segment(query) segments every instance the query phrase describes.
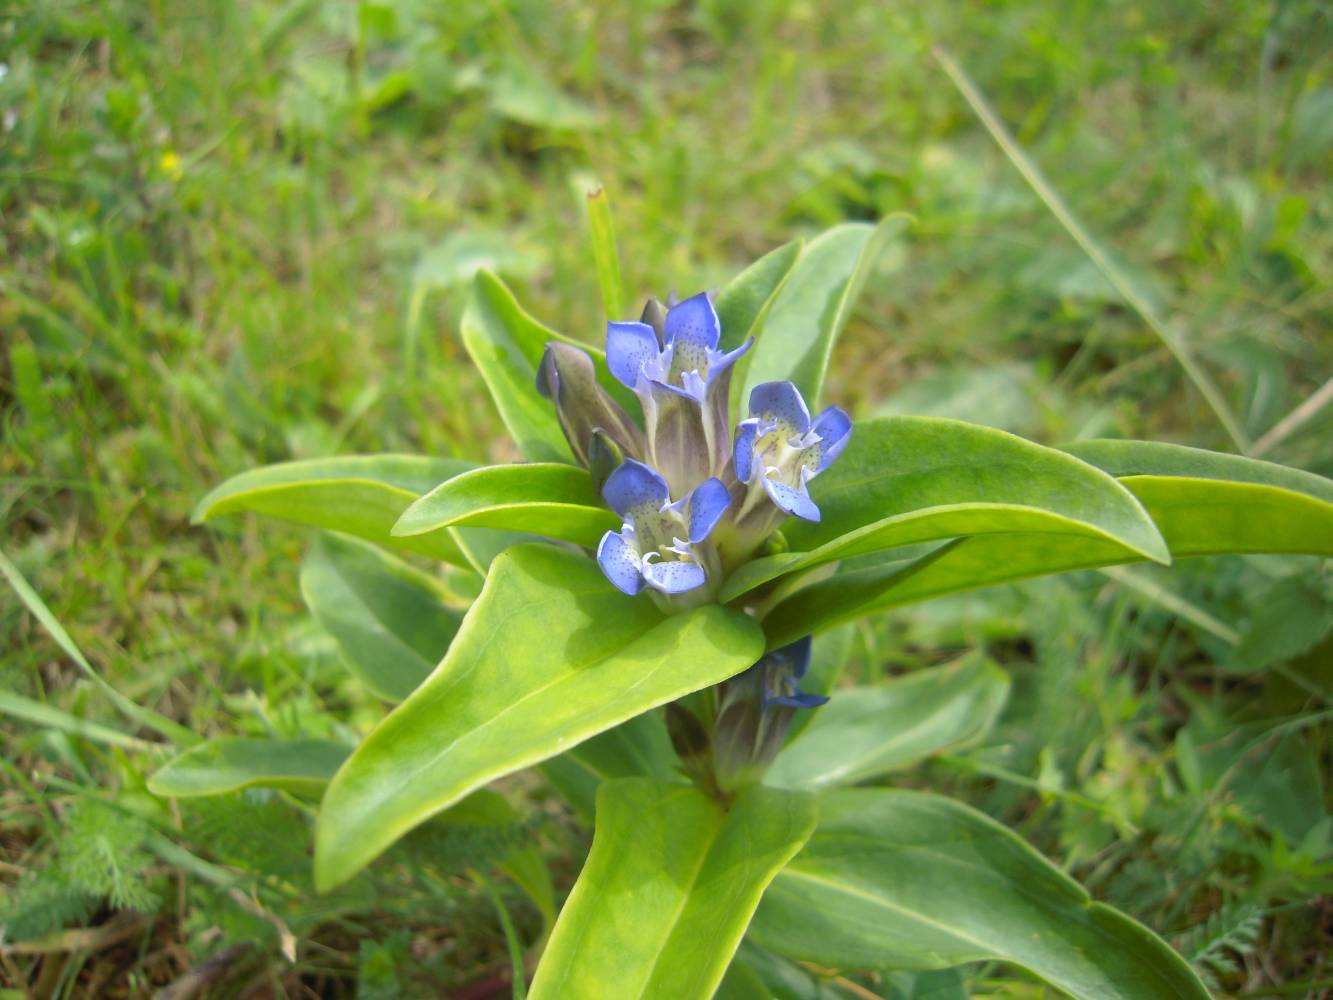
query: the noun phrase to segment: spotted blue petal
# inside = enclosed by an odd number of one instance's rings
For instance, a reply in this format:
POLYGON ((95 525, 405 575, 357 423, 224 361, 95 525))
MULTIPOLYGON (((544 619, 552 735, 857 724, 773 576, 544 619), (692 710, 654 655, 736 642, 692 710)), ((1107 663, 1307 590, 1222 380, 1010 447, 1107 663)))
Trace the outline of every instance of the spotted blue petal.
POLYGON ((852 422, 847 413, 837 406, 829 406, 814 420, 811 430, 820 439, 812 448, 813 453, 807 463, 812 467, 812 475, 822 472, 839 457, 849 442, 852 422))
POLYGON ((816 523, 822 518, 819 509, 810 496, 806 482, 808 473, 803 468, 799 486, 792 486, 775 480, 767 475, 763 479, 763 486, 775 505, 785 512, 816 523))
POLYGON ((669 500, 669 491, 665 479, 650 467, 634 459, 626 459, 608 478, 603 488, 603 496, 612 509, 623 518, 659 511, 669 500))
POLYGON ((645 584, 639 556, 632 543, 633 527, 626 526, 620 533, 609 531, 602 538, 597 551, 597 562, 609 580, 621 591, 632 596, 641 592, 645 584))
POLYGON ((667 344, 675 345, 678 349, 686 344, 702 350, 712 350, 716 348, 720 337, 720 322, 714 307, 706 293, 701 292, 674 305, 667 312, 664 328, 664 338, 667 344))
POLYGON ((790 381, 778 381, 758 384, 752 391, 749 403, 750 416, 758 418, 766 424, 775 425, 786 438, 803 436, 810 428, 810 417, 808 409, 798 389, 790 381))
POLYGON ((656 336, 651 326, 640 322, 609 322, 607 326, 607 344, 606 355, 608 367, 615 378, 631 389, 635 388, 645 365, 658 360, 660 352, 656 336))
POLYGON ((704 541, 724 515, 731 502, 731 495, 722 481, 716 478, 709 478, 694 489, 690 495, 686 513, 689 542, 697 544, 704 541))
POLYGON ((642 570, 643 575, 650 586, 667 594, 677 594, 692 590, 703 585, 706 580, 706 572, 697 562, 684 560, 673 561, 653 560, 645 560, 642 570))
POLYGON ((755 418, 740 421, 737 427, 734 446, 733 459, 735 474, 740 482, 748 484, 757 470, 755 468, 755 457, 754 446, 759 433, 759 421, 755 418))

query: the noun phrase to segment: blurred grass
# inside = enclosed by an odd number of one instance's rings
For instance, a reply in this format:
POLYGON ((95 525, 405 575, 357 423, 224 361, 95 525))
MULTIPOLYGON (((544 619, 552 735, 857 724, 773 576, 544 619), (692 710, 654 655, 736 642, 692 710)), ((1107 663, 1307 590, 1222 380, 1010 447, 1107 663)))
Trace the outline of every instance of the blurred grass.
MULTIPOLYGON (((593 341, 605 321, 585 197, 601 185, 610 195, 628 311, 648 295, 716 286, 773 245, 839 222, 908 210, 919 220, 904 254, 883 262, 836 355, 827 395, 858 411, 942 412, 998 424, 1045 441, 1115 433, 1228 449, 1228 437, 1168 354, 1013 170, 928 53, 942 45, 966 68, 1026 153, 1215 381, 1246 438, 1257 440, 1327 381, 1331 365, 1333 19, 1322 3, 1051 2, 926 5, 759 0, 745 4, 495 1, 487 4, 36 0, 0 7, 0 426, 0 515, 5 549, 101 675, 129 699, 199 731, 325 735, 375 718, 303 615, 295 580, 305 535, 242 518, 203 532, 187 526, 190 506, 221 478, 262 462, 343 452, 397 450, 503 461, 514 456, 455 336, 463 289, 479 265, 502 272, 536 316, 593 341)), ((1126 833, 1181 802, 1161 780, 1185 724, 1212 740, 1233 716, 1231 697, 1261 694, 1288 716, 1328 704, 1273 682, 1218 673, 1226 648, 1103 579, 1046 582, 865 626, 859 663, 873 674, 968 639, 1006 650, 1041 722, 990 764, 1107 802, 1124 822, 1094 823, 1072 806, 1034 812, 1031 791, 968 779, 959 787, 1080 869, 1094 890, 1168 932, 1307 899, 1329 876, 1264 856, 1257 875, 1236 859, 1271 847, 1271 829, 1236 835, 1236 798, 1200 796, 1195 831, 1182 838, 1173 819, 1149 838, 1126 833), (1152 874, 1172 865, 1197 874, 1200 890, 1156 894, 1152 874)), ((39 821, 99 784, 128 796, 145 765, 6 721, 2 876, 13 885, 48 856, 39 821)), ((480 930, 473 960, 422 951, 365 915, 349 918, 298 892, 304 983, 411 965, 453 984, 506 959, 498 929, 480 930)), ((0 600, 0 686, 106 725, 118 719, 8 591, 0 600)), ((1328 970, 1308 949, 1328 908, 1271 918, 1240 983, 1313 981, 1328 970)), ((1288 569, 1237 563, 1164 579, 1233 624, 1245 621, 1252 588, 1288 569)), ((1266 457, 1330 474, 1331 406, 1274 445, 1266 457)), ((197 958, 219 941, 199 911, 170 904, 197 958)), ((441 921, 490 911, 482 894, 436 891, 441 921)), ((1310 739, 1292 758, 1327 765, 1327 744, 1310 739)))

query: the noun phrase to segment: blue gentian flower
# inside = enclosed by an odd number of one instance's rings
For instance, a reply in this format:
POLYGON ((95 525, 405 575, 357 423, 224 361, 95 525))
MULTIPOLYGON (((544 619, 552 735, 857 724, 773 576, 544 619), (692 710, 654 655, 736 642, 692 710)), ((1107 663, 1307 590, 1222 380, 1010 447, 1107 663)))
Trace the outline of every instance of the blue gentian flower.
POLYGON ((848 443, 852 424, 846 412, 835 406, 828 407, 813 421, 798 389, 790 381, 761 383, 752 390, 749 405, 750 418, 738 424, 734 446, 735 477, 750 488, 737 516, 738 521, 755 505, 761 489, 782 512, 812 521, 820 520, 820 511, 811 498, 807 484, 839 456, 848 443))
POLYGON ((718 316, 706 293, 700 293, 671 306, 662 317, 659 304, 650 303, 641 322, 608 322, 606 360, 613 375, 638 395, 644 411, 648 462, 663 474, 673 494, 681 495, 709 477, 723 475, 730 458, 728 407, 731 375, 735 361, 750 347, 752 340, 729 352, 718 351, 721 331, 718 316))
POLYGON ((715 583, 719 575, 714 551, 704 544, 732 501, 729 492, 721 481, 713 477, 702 482, 680 500, 672 504, 666 479, 644 463, 630 459, 621 464, 608 478, 603 489, 604 499, 626 521, 620 532, 607 531, 599 545, 596 558, 606 576, 620 590, 633 596, 648 587, 664 595, 677 595, 703 588, 711 575, 715 583))

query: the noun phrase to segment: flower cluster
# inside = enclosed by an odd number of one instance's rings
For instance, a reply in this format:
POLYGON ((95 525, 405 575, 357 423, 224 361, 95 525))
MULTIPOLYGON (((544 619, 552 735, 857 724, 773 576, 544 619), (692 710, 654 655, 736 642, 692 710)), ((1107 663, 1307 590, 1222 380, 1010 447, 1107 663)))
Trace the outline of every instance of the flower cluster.
POLYGON ((538 377, 538 390, 554 402, 573 453, 601 481, 604 499, 624 520, 620 532, 607 532, 597 551, 598 562, 610 581, 628 595, 647 591, 667 610, 679 610, 712 600, 725 574, 752 556, 788 515, 816 521, 821 517, 807 483, 831 464, 848 443, 852 422, 841 408, 830 406, 813 419, 798 389, 790 382, 764 382, 751 391, 747 416, 732 431, 729 412, 733 372, 753 341, 722 351, 719 317, 706 292, 665 307, 651 299, 638 322, 609 322, 605 360, 612 375, 635 395, 644 416, 642 429, 595 379, 593 362, 586 353, 564 343, 549 343, 538 377))

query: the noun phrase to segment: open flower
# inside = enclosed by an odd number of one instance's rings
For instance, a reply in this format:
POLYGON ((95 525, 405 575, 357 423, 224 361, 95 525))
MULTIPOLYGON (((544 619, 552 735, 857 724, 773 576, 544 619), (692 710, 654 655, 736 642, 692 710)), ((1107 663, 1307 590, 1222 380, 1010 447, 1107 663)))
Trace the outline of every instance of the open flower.
POLYGON ((730 459, 728 412, 731 374, 735 361, 749 348, 751 340, 729 353, 718 350, 721 331, 718 316, 706 293, 700 293, 671 306, 663 316, 660 304, 650 301, 642 322, 608 322, 607 363, 614 377, 637 393, 644 410, 648 462, 662 472, 674 494, 683 494, 710 476, 722 476, 730 459))
POLYGON ((761 383, 752 390, 749 406, 750 417, 738 424, 734 448, 735 473, 738 479, 751 487, 737 519, 745 515, 758 498, 760 488, 781 511, 812 521, 820 520, 820 511, 810 496, 807 483, 831 464, 842 452, 850 438, 851 420, 842 409, 831 405, 812 421, 807 407, 798 389, 790 381, 761 383))
POLYGON ((607 480, 602 493, 607 502, 625 521, 620 532, 608 531, 600 542, 596 557, 604 573, 618 589, 633 596, 646 586, 665 595, 682 594, 705 586, 717 559, 705 542, 732 500, 724 484, 716 478, 706 479, 676 503, 671 503, 667 481, 649 466, 631 459, 620 465, 607 480))

